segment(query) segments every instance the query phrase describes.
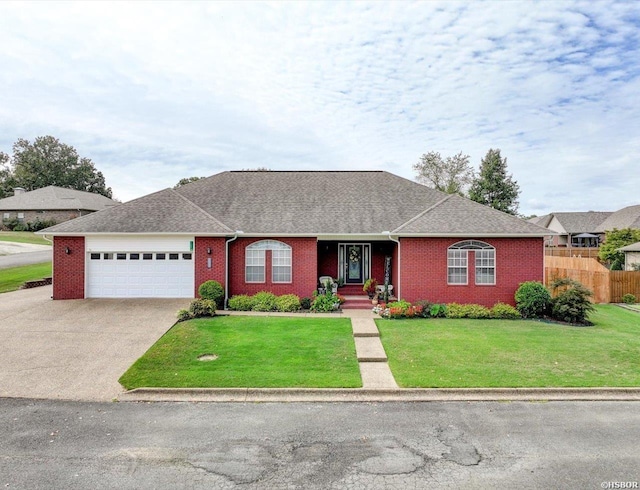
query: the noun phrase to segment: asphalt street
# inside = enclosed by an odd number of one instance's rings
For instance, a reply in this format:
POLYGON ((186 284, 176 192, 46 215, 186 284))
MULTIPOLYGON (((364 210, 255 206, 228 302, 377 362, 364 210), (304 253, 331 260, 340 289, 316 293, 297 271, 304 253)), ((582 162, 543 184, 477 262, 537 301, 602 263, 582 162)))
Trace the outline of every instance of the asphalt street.
POLYGON ((0 255, 0 269, 4 269, 8 268, 40 263, 47 262, 52 260, 52 250, 44 250, 33 252, 18 253, 7 255, 0 255))
POLYGON ((383 488, 387 489, 440 488, 635 488, 614 486, 613 482, 640 482, 640 406, 639 402, 387 403, 293 403, 289 404, 193 403, 94 403, 0 399, 0 487, 37 489, 136 488, 219 488, 272 489, 383 488))

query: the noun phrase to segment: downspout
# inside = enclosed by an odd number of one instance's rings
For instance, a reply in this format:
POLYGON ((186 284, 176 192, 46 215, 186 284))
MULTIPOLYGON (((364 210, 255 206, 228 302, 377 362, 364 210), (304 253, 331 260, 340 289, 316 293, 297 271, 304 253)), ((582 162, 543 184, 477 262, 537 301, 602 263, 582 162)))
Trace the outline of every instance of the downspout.
POLYGON ((398 259, 398 277, 397 292, 396 296, 400 301, 401 297, 401 248, 399 238, 395 239, 391 236, 391 232, 383 232, 383 234, 386 234, 391 241, 397 243, 398 259))
POLYGON ((236 231, 234 236, 225 242, 225 294, 224 309, 226 310, 228 309, 227 305, 229 297, 229 243, 235 241, 238 237, 239 234, 244 233, 241 231, 236 231))

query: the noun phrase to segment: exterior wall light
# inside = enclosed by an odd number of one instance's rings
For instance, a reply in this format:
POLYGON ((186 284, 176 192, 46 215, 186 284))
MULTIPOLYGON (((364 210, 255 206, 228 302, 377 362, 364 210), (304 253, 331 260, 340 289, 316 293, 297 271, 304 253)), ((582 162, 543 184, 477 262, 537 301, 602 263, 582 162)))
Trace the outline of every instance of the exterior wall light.
POLYGON ((211 255, 212 251, 210 247, 208 247, 207 250, 207 254, 210 255, 211 255))
POLYGON ((70 255, 71 253, 71 249, 69 247, 65 247, 65 254, 70 255))

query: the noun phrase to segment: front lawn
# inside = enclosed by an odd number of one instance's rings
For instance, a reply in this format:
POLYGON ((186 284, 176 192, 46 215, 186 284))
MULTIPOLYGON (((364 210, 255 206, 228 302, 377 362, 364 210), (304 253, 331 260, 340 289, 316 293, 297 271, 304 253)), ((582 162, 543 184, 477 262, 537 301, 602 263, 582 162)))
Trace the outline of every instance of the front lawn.
POLYGON ((377 320, 382 342, 388 356, 390 367, 399 385, 405 387, 617 387, 640 386, 640 315, 612 305, 599 305, 589 319, 596 325, 592 327, 573 327, 534 321, 425 319, 417 320, 377 320))
POLYGON ((32 232, 24 232, 4 231, 0 231, 0 241, 11 242, 24 243, 44 245, 51 245, 51 242, 46 240, 40 235, 36 235, 32 232))
POLYGON ((34 280, 38 280, 47 277, 51 277, 52 273, 52 262, 44 262, 46 263, 35 264, 10 268, 0 270, 0 293, 2 293, 19 289, 24 282, 34 280))
POLYGON ((358 387, 362 386, 350 321, 346 319, 234 316, 220 316, 190 320, 177 324, 132 365, 119 381, 127 389, 142 387, 358 387), (197 360, 203 354, 215 355, 218 359, 206 361, 197 360))

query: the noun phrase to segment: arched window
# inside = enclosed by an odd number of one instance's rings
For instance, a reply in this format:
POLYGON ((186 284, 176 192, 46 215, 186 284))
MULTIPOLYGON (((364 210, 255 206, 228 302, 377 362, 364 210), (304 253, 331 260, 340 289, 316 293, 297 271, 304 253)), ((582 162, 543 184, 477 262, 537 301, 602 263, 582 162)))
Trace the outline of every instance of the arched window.
POLYGON ((283 242, 272 240, 262 240, 251 244, 246 247, 245 254, 245 281, 249 283, 265 283, 265 275, 266 251, 271 251, 271 282, 276 283, 291 283, 292 260, 291 247, 283 242))
POLYGON ((473 240, 466 240, 451 245, 448 249, 447 261, 448 265, 448 284, 457 285, 464 285, 468 284, 468 251, 473 249, 475 257, 475 284, 480 285, 495 285, 495 248, 489 244, 481 241, 473 240))

